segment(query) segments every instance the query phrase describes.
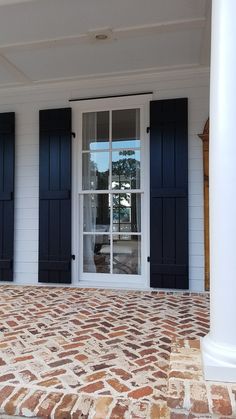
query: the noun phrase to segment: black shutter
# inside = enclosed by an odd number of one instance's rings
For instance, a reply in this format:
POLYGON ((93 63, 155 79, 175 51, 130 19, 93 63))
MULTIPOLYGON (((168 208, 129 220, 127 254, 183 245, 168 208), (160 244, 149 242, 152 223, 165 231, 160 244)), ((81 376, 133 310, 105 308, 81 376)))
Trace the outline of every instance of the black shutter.
POLYGON ((0 115, 0 281, 13 281, 13 260, 14 238, 14 165, 15 143, 15 113, 4 113, 0 115))
POLYGON ((71 283, 71 108, 47 110, 40 111, 40 158, 39 181, 39 282, 54 283, 71 283))
POLYGON ((187 99, 175 99, 173 100, 163 100, 151 102, 150 107, 150 186, 151 190, 150 215, 150 255, 151 287, 165 288, 184 289, 188 289, 188 129, 187 99))

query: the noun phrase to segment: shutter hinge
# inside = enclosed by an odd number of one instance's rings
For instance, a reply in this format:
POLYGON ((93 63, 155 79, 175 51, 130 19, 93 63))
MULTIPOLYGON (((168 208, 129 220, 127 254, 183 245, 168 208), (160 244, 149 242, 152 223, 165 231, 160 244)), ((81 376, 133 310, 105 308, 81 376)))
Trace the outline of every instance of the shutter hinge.
POLYGON ((74 139, 76 136, 75 132, 71 132, 71 135, 74 139))
POLYGON ((150 127, 147 127, 146 130, 147 133, 150 133, 150 127))
POLYGON ((147 257, 147 262, 150 262, 150 256, 147 257))
POLYGON ((71 255, 71 259, 74 260, 75 260, 75 255, 71 255))

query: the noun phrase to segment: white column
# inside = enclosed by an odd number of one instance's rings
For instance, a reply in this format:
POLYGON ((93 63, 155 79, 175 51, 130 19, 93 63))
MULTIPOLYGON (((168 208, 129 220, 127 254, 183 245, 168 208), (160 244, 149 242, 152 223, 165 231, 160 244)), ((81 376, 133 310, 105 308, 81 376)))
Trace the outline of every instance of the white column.
POLYGON ((210 92, 210 167, 209 171, 210 189, 210 286, 211 290, 210 317, 210 333, 202 340, 202 349, 205 378, 210 380, 236 382, 236 0, 213 0, 212 21, 211 81, 210 92))

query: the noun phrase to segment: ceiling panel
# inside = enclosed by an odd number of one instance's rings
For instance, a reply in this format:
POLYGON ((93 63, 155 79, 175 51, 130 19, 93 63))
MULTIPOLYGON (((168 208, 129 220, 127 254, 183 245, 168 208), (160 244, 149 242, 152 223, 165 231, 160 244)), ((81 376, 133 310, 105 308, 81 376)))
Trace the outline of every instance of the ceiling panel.
POLYGON ((16 4, 0 5, 0 45, 22 42, 29 42, 46 39, 77 35, 94 29, 106 27, 115 28, 127 27, 139 25, 147 25, 167 21, 182 19, 188 19, 202 17, 205 15, 206 0, 98 0, 35 0, 16 4))
MULTIPOLYGON (((1 62, 0 63, 0 85, 6 84, 10 84, 15 83, 17 82, 16 78, 13 72, 10 72, 8 67, 1 64, 1 62)), ((0 59, 1 60, 1 57, 0 59)))
POLYGON ((82 76, 86 76, 94 74, 113 73, 125 71, 140 70, 156 67, 160 67, 197 64, 199 60, 199 53, 202 35, 200 29, 193 29, 186 31, 181 31, 174 33, 162 33, 150 36, 141 37, 108 41, 97 43, 89 42, 75 46, 47 48, 27 51, 20 51, 9 53, 6 56, 12 63, 34 80, 40 80, 82 76))

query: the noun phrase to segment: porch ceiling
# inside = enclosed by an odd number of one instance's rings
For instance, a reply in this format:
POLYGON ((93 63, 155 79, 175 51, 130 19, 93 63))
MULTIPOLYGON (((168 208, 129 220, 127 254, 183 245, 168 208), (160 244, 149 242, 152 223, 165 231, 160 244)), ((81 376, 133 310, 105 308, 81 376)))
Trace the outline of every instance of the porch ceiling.
POLYGON ((145 0, 99 0, 24 0, 0 0, 0 87, 42 83, 46 81, 85 78, 89 76, 103 76, 107 74, 123 74, 135 72, 151 72, 174 68, 205 67, 209 65, 210 36, 210 0, 145 0), (108 33, 108 40, 98 41, 94 40, 94 33, 104 32, 108 33))

